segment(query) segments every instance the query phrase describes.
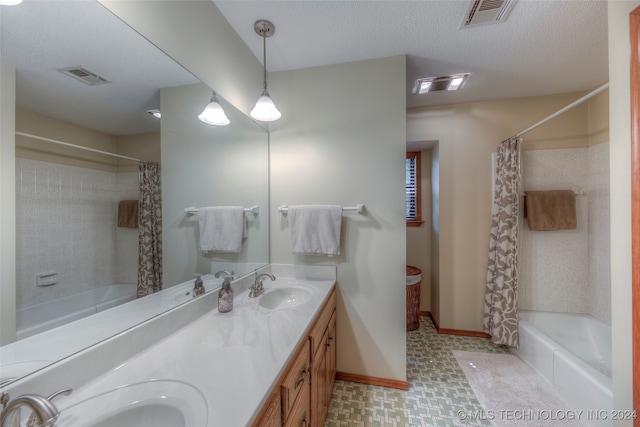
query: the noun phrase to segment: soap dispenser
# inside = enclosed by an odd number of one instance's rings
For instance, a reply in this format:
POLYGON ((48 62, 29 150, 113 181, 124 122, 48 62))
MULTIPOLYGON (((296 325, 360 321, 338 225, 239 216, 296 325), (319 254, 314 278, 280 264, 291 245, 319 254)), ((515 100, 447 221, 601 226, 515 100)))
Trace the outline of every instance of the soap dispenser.
POLYGON ((233 308, 234 291, 231 286, 231 281, 232 277, 224 277, 221 289, 219 290, 218 297, 218 309, 220 313, 225 313, 230 312, 233 308))
POLYGON ((201 278, 202 274, 195 273, 194 275, 196 278, 194 284, 193 292, 193 296, 194 298, 201 295, 205 293, 205 289, 201 278))

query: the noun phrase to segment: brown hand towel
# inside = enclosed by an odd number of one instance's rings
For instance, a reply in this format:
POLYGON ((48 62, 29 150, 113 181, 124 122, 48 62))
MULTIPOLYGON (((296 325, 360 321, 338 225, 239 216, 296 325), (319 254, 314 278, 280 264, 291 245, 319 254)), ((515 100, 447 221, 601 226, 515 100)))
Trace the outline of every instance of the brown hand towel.
POLYGON ((576 218, 575 193, 571 190, 552 190, 548 191, 529 191, 525 192, 526 208, 526 217, 528 224, 530 230, 539 231, 546 231, 576 229, 577 223, 576 218))
POLYGON ((119 202, 118 210, 117 227, 138 228, 138 200, 123 200, 119 202))

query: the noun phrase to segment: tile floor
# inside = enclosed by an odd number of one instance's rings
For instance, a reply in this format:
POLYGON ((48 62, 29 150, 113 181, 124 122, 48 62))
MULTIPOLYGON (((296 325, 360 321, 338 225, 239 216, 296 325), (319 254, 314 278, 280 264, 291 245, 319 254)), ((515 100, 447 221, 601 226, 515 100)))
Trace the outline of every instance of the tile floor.
POLYGON ((347 426, 351 427, 364 426, 492 426, 488 420, 462 420, 456 415, 460 410, 469 413, 483 410, 453 355, 452 350, 497 353, 508 353, 507 347, 495 345, 486 339, 437 334, 431 320, 422 316, 420 329, 407 333, 407 374, 409 385, 408 391, 366 385, 336 380, 324 427, 347 426))

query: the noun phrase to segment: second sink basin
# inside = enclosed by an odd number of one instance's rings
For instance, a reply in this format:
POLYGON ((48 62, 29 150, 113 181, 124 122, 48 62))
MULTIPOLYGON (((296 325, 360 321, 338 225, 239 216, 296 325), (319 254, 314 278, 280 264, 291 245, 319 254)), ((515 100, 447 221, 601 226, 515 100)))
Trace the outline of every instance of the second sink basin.
POLYGON ((206 400, 198 389, 185 382, 174 380, 150 380, 139 383, 122 386, 85 399, 66 407, 59 405, 61 414, 57 425, 63 426, 126 427, 178 427, 203 426, 207 424, 208 413, 206 400))
POLYGON ((293 283, 288 286, 273 289, 260 298, 259 304, 261 307, 273 310, 291 308, 301 305, 309 301, 314 297, 316 290, 310 286, 298 283, 293 283))

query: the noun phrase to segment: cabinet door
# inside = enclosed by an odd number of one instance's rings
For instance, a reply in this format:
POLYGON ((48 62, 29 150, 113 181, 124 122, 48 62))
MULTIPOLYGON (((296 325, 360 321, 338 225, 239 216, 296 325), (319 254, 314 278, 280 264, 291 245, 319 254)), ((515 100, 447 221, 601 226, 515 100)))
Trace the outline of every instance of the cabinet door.
MULTIPOLYGON (((286 421, 296 402, 309 382, 309 365, 310 355, 308 342, 305 341, 298 353, 290 364, 287 371, 284 375, 281 385, 282 419, 286 421)), ((309 395, 307 390, 306 398, 308 401, 309 395)))
POLYGON ((300 387, 300 393, 296 401, 285 422, 284 427, 309 427, 310 419, 310 411, 309 402, 310 396, 310 385, 308 380, 302 383, 300 387))
POLYGON ((258 419, 253 423, 253 427, 280 427, 282 426, 280 393, 275 392, 271 395, 258 419))
MULTIPOLYGON (((321 346, 314 357, 312 372, 312 377, 311 410, 312 420, 311 425, 314 427, 319 427, 323 425, 326 413, 327 367, 327 353, 324 346, 321 346)), ((325 330, 323 337, 325 343, 328 337, 328 330, 325 330)))
POLYGON ((326 357, 327 361, 326 372, 326 387, 325 394, 328 409, 328 403, 331 397, 336 375, 336 347, 337 343, 336 334, 336 315, 335 310, 328 325, 328 334, 326 346, 326 357))
POLYGON ((319 354, 319 352, 325 343, 325 339, 324 335, 333 313, 334 313, 336 305, 336 293, 334 289, 331 294, 327 302, 311 329, 310 335, 311 349, 311 356, 314 357, 319 354))

